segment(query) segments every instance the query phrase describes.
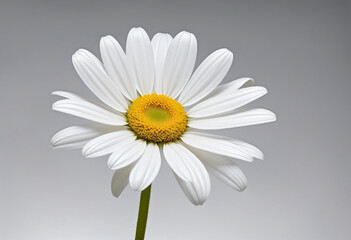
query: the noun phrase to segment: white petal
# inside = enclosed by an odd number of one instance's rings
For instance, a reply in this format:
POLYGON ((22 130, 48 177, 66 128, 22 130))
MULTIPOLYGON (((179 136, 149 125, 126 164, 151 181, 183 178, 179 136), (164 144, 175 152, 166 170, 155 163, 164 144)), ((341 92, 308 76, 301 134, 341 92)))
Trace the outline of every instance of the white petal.
POLYGON ((112 153, 112 152, 117 150, 120 145, 127 141, 130 143, 131 141, 135 139, 135 136, 128 130, 121 130, 123 131, 118 131, 105 134, 94 139, 90 141, 83 147, 82 152, 84 156, 89 158, 98 157, 112 153))
MULTIPOLYGON (((208 173, 206 169, 198 158, 189 150, 179 143, 175 143, 182 147, 176 150, 181 152, 186 153, 187 157, 184 159, 188 162, 191 173, 192 179, 191 181, 184 181, 176 172, 175 175, 177 181, 185 194, 191 202, 195 205, 202 205, 207 199, 210 193, 211 186, 209 177, 208 173)), ((174 145, 176 144, 171 144, 174 145)))
POLYGON ((161 158, 159 148, 156 144, 148 144, 143 154, 136 164, 131 173, 129 177, 129 181, 132 188, 136 191, 141 191, 148 187, 152 183, 156 177, 160 169, 161 163, 161 158))
POLYGON ((201 181, 207 184, 206 174, 208 175, 203 165, 197 158, 197 157, 186 148, 180 143, 170 143, 163 146, 163 150, 165 158, 172 169, 177 175, 185 181, 190 182, 197 181, 201 181), (201 175, 201 179, 197 178, 201 175), (205 171, 206 173, 202 173, 205 171))
POLYGON ((61 148, 72 149, 81 148, 89 141, 99 136, 109 132, 119 130, 117 129, 123 127, 114 127, 106 125, 96 124, 88 124, 86 125, 76 126, 72 126, 64 129, 56 133, 51 139, 51 143, 54 148, 61 148))
POLYGON ((134 100, 137 96, 136 87, 136 81, 135 76, 129 65, 127 58, 122 48, 116 39, 111 36, 106 36, 100 39, 100 50, 102 59, 107 72, 117 87, 122 93, 126 97, 130 100, 134 100))
POLYGON ((176 149, 177 148, 172 145, 177 144, 177 143, 172 144, 173 143, 167 144, 163 145, 163 150, 164 156, 166 160, 174 172, 184 180, 186 181, 190 181, 192 180, 190 172, 186 163, 185 157, 181 155, 182 153, 180 150, 179 154, 176 149))
POLYGON ((69 97, 69 99, 60 100, 56 102, 52 105, 52 109, 57 111, 62 112, 97 122, 109 125, 114 125, 121 126, 126 124, 125 116, 118 112, 113 110, 94 102, 86 100, 83 98, 71 93, 61 91, 53 92, 54 95, 64 96, 65 97, 69 97))
POLYGON ((163 79, 163 93, 172 98, 176 98, 181 92, 188 81, 192 73, 195 64, 197 51, 197 42, 195 36, 192 34, 185 31, 178 33, 172 41, 167 54, 164 68, 163 79))
POLYGON ((162 93, 163 72, 166 58, 169 46, 173 39, 171 35, 163 33, 158 33, 156 34, 155 34, 151 41, 152 46, 155 60, 155 79, 154 88, 156 93, 162 93))
POLYGON ((261 150, 260 150, 256 147, 250 144, 239 140, 233 139, 229 139, 228 141, 232 143, 237 145, 250 154, 252 157, 263 160, 264 156, 261 150))
POLYGON ((184 106, 189 106, 197 102, 213 91, 226 75, 232 63, 233 59, 233 54, 227 49, 219 49, 207 57, 200 65, 194 73, 187 84, 182 92, 179 97, 179 102, 184 106))
POLYGON ((127 185, 128 183, 129 176, 131 171, 134 166, 134 164, 131 164, 123 168, 116 170, 113 176, 111 183, 111 190, 113 195, 117 198, 118 198, 127 185))
POLYGON ((247 185, 247 180, 244 174, 240 168, 228 157, 211 153, 194 148, 188 148, 200 159, 208 171, 221 181, 230 187, 238 191, 242 191, 246 189, 247 185))
POLYGON ((126 112, 128 105, 125 99, 120 92, 113 81, 109 77, 106 72, 101 62, 92 54, 88 51, 83 49, 79 49, 72 57, 72 61, 75 68, 78 74, 83 81, 92 92, 107 105, 117 110, 122 112, 126 112))
POLYGON ((214 153, 242 160, 251 162, 253 159, 251 155, 247 153, 247 152, 237 145, 230 142, 216 135, 196 132, 192 131, 186 131, 181 138, 183 142, 195 148, 214 153))
MULTIPOLYGON (((210 134, 199 132, 198 132, 194 130, 190 130, 186 133, 190 133, 204 135, 214 139, 219 139, 227 141, 237 146, 237 147, 241 148, 241 150, 245 152, 251 156, 251 158, 255 158, 263 160, 264 156, 261 150, 260 150, 256 147, 250 144, 240 140, 235 139, 225 136, 210 134)), ((193 149, 195 148, 188 145, 187 147, 193 149)), ((205 152, 207 152, 207 149, 204 149, 205 152)))
POLYGON ((84 98, 72 93, 64 91, 55 91, 51 93, 53 94, 52 95, 58 96, 69 99, 76 100, 80 100, 89 101, 85 99, 84 98))
POLYGON ((129 33, 127 38, 126 49, 126 54, 132 68, 135 73, 137 81, 137 89, 141 95, 148 94, 152 93, 153 89, 155 69, 154 58, 151 43, 149 37, 143 28, 132 28, 129 33))
POLYGON ((243 88, 253 86, 254 82, 255 81, 251 78, 246 77, 244 78, 237 79, 228 83, 221 85, 217 87, 207 96, 203 100, 213 97, 217 97, 219 96, 226 95, 235 91, 241 88, 243 88))
POLYGON ((231 113, 224 115, 216 116, 205 118, 195 118, 189 119, 188 126, 193 128, 200 129, 207 129, 209 130, 230 128, 246 126, 259 124, 271 122, 276 120, 275 114, 269 110, 256 108, 257 109, 243 110, 238 110, 233 113, 231 113))
POLYGON ((188 111, 188 117, 206 117, 227 112, 236 109, 245 105, 253 101, 266 94, 268 92, 264 87, 256 86, 237 90, 226 94, 222 94, 221 96, 212 97, 206 100, 202 101, 196 105, 188 111))
POLYGON ((112 170, 116 170, 124 167, 134 162, 139 159, 140 156, 144 153, 146 146, 146 142, 141 140, 135 140, 135 136, 134 138, 130 138, 126 139, 122 142, 120 142, 118 146, 115 150, 110 156, 108 160, 108 165, 112 170))

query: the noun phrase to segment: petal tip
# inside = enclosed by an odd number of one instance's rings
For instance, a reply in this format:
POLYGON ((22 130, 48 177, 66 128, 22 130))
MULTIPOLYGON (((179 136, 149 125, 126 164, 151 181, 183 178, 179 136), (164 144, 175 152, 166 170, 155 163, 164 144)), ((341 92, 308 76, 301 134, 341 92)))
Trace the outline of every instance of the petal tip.
POLYGON ((106 35, 101 38, 102 39, 109 39, 114 38, 110 35, 106 35))
POLYGON ((239 186, 238 190, 239 192, 243 192, 245 189, 246 191, 247 185, 242 185, 244 186, 239 186))
POLYGON ((113 36, 109 35, 108 35, 101 37, 100 42, 100 48, 102 48, 106 46, 108 44, 113 44, 114 39, 115 40, 113 36))
POLYGON ((120 169, 126 166, 123 165, 122 166, 118 160, 116 161, 108 161, 107 164, 110 169, 115 171, 120 169))
POLYGON ((272 119, 272 121, 276 121, 277 119, 276 114, 270 111, 272 119))
POLYGON ((55 149, 57 146, 57 138, 56 140, 54 135, 50 141, 51 146, 55 149))
POLYGON ((147 32, 141 27, 135 27, 131 28, 131 29, 129 33, 140 32, 147 32))
POLYGON ((133 190, 137 192, 141 192, 143 189, 142 190, 141 186, 133 184, 134 183, 130 182, 130 186, 132 189, 133 190))
POLYGON ((229 56, 233 56, 233 52, 226 48, 222 48, 218 50, 224 52, 222 53, 228 55, 229 56))
MULTIPOLYGON (((114 165, 110 160, 107 162, 108 168, 110 168, 112 170, 116 170, 114 169, 114 165)), ((111 158, 111 157, 110 156, 110 158, 111 158)))
POLYGON ((117 193, 114 189, 114 187, 112 183, 111 186, 111 192, 114 197, 117 198, 120 196, 123 191, 124 190, 120 191, 117 191, 117 193))
POLYGON ((81 153, 84 157, 89 158, 93 157, 92 156, 90 149, 88 147, 84 146, 82 149, 81 153))
POLYGON ((179 32, 176 36, 176 37, 183 38, 187 38, 191 39, 192 38, 196 39, 195 35, 193 33, 186 31, 183 31, 179 32))
POLYGON ((203 206, 206 201, 207 200, 201 200, 197 201, 191 201, 191 203, 197 207, 199 207, 203 206))
POLYGON ((78 63, 78 60, 82 59, 83 57, 81 53, 80 49, 76 51, 72 56, 72 60, 73 64, 78 63))
POLYGON ((87 50, 82 48, 80 49, 79 49, 72 55, 72 59, 73 61, 76 60, 83 60, 88 59, 89 55, 93 55, 87 50))

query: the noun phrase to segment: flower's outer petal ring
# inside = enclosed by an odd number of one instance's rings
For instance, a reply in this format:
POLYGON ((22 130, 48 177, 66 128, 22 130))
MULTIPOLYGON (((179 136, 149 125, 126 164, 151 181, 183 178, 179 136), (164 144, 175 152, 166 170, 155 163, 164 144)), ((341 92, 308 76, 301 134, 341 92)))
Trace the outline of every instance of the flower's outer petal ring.
POLYGON ((162 93, 170 97, 175 99, 181 92, 188 81, 193 71, 196 59, 197 49, 197 42, 195 36, 191 33, 183 31, 183 32, 178 33, 172 41, 169 47, 166 58, 165 63, 163 75, 163 89, 162 93))
POLYGON ((149 37, 143 28, 132 28, 129 33, 127 38, 126 49, 126 54, 129 61, 131 67, 134 72, 136 77, 137 89, 141 95, 150 94, 152 93, 153 89, 155 73, 155 69, 154 58, 151 43, 149 37))
POLYGON ((128 105, 126 100, 121 93, 116 84, 107 74, 100 60, 96 58, 93 54, 86 50, 80 48, 72 57, 72 61, 75 69, 82 80, 93 93, 102 101, 109 106, 121 112, 126 112, 128 105))
POLYGON ((157 175, 160 169, 161 165, 161 158, 160 151, 158 145, 154 144, 148 144, 143 154, 137 162, 130 174, 129 179, 130 184, 132 189, 136 191, 142 191, 146 188, 153 182, 157 175))
POLYGON ((196 70, 185 87, 181 93, 179 97, 179 102, 184 106, 189 106, 196 103, 202 99, 216 88, 219 83, 223 80, 231 66, 233 59, 233 54, 227 49, 219 49, 208 56, 200 65, 196 70))
POLYGON ((242 110, 236 110, 232 112, 221 115, 214 116, 206 118, 190 118, 189 121, 188 126, 192 128, 208 130, 223 129, 253 125, 266 123, 271 122, 276 120, 276 117, 274 113, 270 111, 265 109, 255 108, 256 109, 242 110))
POLYGON ((151 41, 152 46, 154 54, 155 62, 155 80, 154 89, 156 93, 162 93, 163 73, 166 58, 169 46, 173 39, 171 35, 164 33, 159 33, 155 34, 151 41))

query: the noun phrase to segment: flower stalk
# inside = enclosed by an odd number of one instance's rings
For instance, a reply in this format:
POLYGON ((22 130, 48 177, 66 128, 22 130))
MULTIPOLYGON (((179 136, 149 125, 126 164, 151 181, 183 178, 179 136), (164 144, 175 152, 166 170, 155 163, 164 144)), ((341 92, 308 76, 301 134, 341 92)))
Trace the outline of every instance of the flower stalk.
POLYGON ((150 185, 145 189, 141 192, 141 194, 139 208, 138 219, 137 223, 135 240, 144 240, 146 227, 147 223, 148 214, 150 197, 151 191, 151 185, 150 185))

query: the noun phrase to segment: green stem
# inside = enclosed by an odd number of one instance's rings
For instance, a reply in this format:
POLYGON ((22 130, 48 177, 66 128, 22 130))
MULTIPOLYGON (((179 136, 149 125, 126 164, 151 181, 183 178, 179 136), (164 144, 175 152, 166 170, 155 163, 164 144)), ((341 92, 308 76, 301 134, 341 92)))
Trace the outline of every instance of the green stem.
POLYGON ((151 185, 149 186, 141 192, 140 202, 139 207, 138 219, 137 223, 135 240, 144 240, 145 233, 147 221, 149 205, 151 189, 151 185))

